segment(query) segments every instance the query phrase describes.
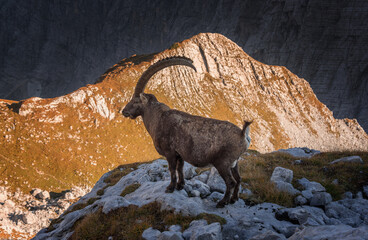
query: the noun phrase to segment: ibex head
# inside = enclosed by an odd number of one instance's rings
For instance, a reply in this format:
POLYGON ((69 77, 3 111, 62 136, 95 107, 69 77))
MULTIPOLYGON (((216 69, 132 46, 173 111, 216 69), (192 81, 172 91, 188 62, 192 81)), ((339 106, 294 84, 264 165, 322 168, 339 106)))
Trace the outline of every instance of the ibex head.
POLYGON ((190 67, 196 71, 196 69, 192 63, 191 59, 184 57, 171 57, 159 61, 154 64, 147 69, 142 75, 138 81, 135 90, 134 94, 131 100, 125 107, 122 113, 124 117, 130 117, 132 120, 141 115, 142 115, 143 111, 145 94, 143 95, 144 90, 146 85, 151 77, 157 72, 167 67, 177 65, 184 65, 190 67))

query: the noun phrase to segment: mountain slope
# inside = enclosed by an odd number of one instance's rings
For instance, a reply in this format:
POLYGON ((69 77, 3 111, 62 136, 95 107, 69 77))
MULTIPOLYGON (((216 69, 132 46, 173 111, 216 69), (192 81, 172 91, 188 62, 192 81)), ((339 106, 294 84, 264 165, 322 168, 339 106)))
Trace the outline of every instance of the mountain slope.
POLYGON ((250 132, 252 139, 251 149, 266 152, 281 148, 296 147, 307 147, 325 151, 338 150, 366 150, 368 146, 368 136, 355 120, 344 119, 338 120, 334 119, 331 111, 317 99, 307 81, 298 77, 284 67, 265 65, 255 60, 242 51, 234 42, 219 34, 200 34, 188 40, 175 44, 169 49, 157 54, 131 57, 123 60, 108 70, 95 85, 88 85, 70 94, 52 99, 31 98, 20 102, 1 101, 0 124, 3 136, 0 140, 0 159, 1 183, 27 191, 34 187, 55 191, 64 190, 76 185, 91 185, 105 172, 119 164, 137 161, 148 161, 158 157, 151 140, 142 123, 141 119, 133 120, 123 118, 119 112, 131 98, 136 82, 145 69, 158 60, 171 56, 186 56, 192 59, 197 69, 197 74, 185 67, 170 67, 156 74, 148 84, 146 92, 154 93, 159 99, 174 108, 194 114, 227 120, 241 127, 243 119, 254 120, 250 132))
POLYGON ((46 1, 17 1, 7 0, 0 3, 0 98, 23 99, 36 96, 47 97, 61 96, 94 81, 107 68, 122 58, 136 54, 161 51, 166 48, 173 42, 183 40, 201 32, 215 32, 223 34, 239 44, 246 52, 259 61, 269 64, 285 66, 293 72, 309 81, 319 99, 329 107, 337 118, 357 118, 362 127, 368 130, 368 73, 367 43, 368 39, 368 2, 359 0, 324 0, 301 0, 259 1, 255 0, 179 1, 146 1, 129 0, 112 3, 104 1, 64 1, 60 2, 46 1))

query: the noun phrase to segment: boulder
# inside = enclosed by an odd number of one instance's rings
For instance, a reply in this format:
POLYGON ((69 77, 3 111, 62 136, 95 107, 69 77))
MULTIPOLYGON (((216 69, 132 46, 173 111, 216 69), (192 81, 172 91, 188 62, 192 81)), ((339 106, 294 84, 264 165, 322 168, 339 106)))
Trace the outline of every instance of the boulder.
POLYGON ((50 195, 48 191, 42 191, 40 192, 36 195, 34 196, 38 199, 43 200, 50 199, 50 195))
POLYGON ((302 186, 304 190, 309 190, 313 193, 318 192, 325 192, 326 190, 320 183, 312 181, 307 180, 309 179, 303 178, 301 179, 299 179, 298 182, 302 186))
POLYGON ((4 201, 4 203, 3 207, 6 208, 14 208, 15 206, 15 204, 12 200, 8 199, 4 201))
POLYGON ((212 201, 216 202, 220 200, 224 197, 224 194, 218 192, 214 192, 212 193, 211 194, 211 195, 207 197, 207 199, 212 201))
POLYGON ((190 179, 192 180, 187 181, 184 189, 186 190, 189 195, 191 195, 199 197, 199 196, 203 198, 206 197, 211 194, 210 187, 206 184, 199 180, 195 179, 190 179), (195 192, 193 191, 196 191, 200 194, 198 194, 195 192))
POLYGON ((67 200, 71 200, 76 198, 72 192, 66 192, 64 195, 64 199, 67 200))
POLYGON ((186 179, 190 179, 197 175, 196 171, 195 171, 196 169, 197 168, 192 165, 186 162, 184 162, 183 170, 184 178, 186 179))
POLYGON ((353 197, 353 196, 352 192, 346 192, 343 194, 343 198, 346 199, 352 199, 353 197))
POLYGON ((181 226, 179 225, 172 225, 169 227, 169 231, 177 232, 181 232, 181 226))
POLYGON ((351 163, 363 163, 363 161, 361 157, 359 156, 351 156, 347 157, 344 157, 339 159, 333 160, 335 161, 330 162, 330 164, 334 164, 342 162, 351 163))
POLYGON ((162 233, 159 230, 155 229, 154 229, 151 227, 147 229, 142 233, 142 238, 148 240, 154 240, 158 239, 158 236, 162 233))
POLYGON ((160 235, 159 235, 157 239, 160 240, 184 240, 181 233, 179 232, 167 231, 162 232, 160 235))
POLYGON ((215 191, 223 193, 225 193, 226 189, 226 185, 223 179, 219 174, 216 168, 212 167, 208 178, 207 184, 212 192, 215 191))
POLYGON ((341 222, 345 224, 349 225, 353 227, 356 227, 360 225, 362 221, 360 218, 360 214, 357 213, 347 208, 343 205, 338 203, 339 202, 332 202, 325 207, 325 212, 328 217, 337 219, 341 222))
POLYGON ((275 181, 276 188, 280 191, 286 192, 292 195, 295 195, 300 193, 300 191, 294 188, 292 184, 287 182, 279 181, 275 181))
POLYGON ((27 212, 29 213, 26 213, 21 216, 21 220, 26 224, 34 224, 37 220, 37 219, 36 215, 31 212, 27 212))
POLYGON ((286 240, 286 237, 283 235, 275 232, 271 230, 269 230, 263 233, 259 234, 258 234, 250 238, 250 240, 286 240))
POLYGON ((32 196, 36 197, 36 195, 42 192, 42 190, 38 188, 35 188, 34 190, 33 188, 31 192, 32 196))
POLYGON ((360 190, 356 195, 356 198, 359 199, 363 199, 363 194, 360 190))
POLYGON ((222 240, 222 236, 221 227, 220 223, 213 223, 209 225, 206 224, 208 223, 204 220, 205 221, 198 220, 202 222, 197 223, 199 222, 198 221, 194 221, 191 223, 189 228, 183 232, 183 235, 185 239, 195 240, 199 239, 214 240, 222 240))
POLYGON ((288 239, 291 240, 295 240, 306 239, 311 240, 332 239, 343 239, 360 240, 364 240, 368 239, 368 225, 363 225, 358 228, 353 228, 347 225, 324 225, 322 226, 312 226, 304 228, 297 232, 288 239))
POLYGON ((303 205, 307 204, 308 200, 304 197, 300 195, 298 196, 294 199, 295 204, 298 205, 303 205))
POLYGON ((320 151, 315 150, 304 147, 302 148, 297 148, 281 149, 276 152, 282 152, 287 153, 295 157, 305 158, 309 158, 315 155, 320 153, 320 151))
POLYGON ((195 220, 191 222, 189 226, 183 233, 184 240, 185 239, 191 239, 192 234, 202 227, 207 226, 207 221, 202 219, 203 220, 195 220))
POLYGON ((203 182, 203 183, 207 183, 210 172, 211 171, 206 171, 204 172, 203 172, 199 175, 198 175, 193 178, 196 179, 203 182))
POLYGON ((291 183, 291 182, 293 178, 293 171, 285 168, 280 167, 276 167, 273 172, 271 177, 271 181, 273 182, 280 181, 284 182, 291 183))
POLYGON ((106 214, 115 209, 123 207, 126 207, 130 205, 130 202, 125 199, 124 197, 118 196, 111 196, 107 197, 102 200, 100 205, 104 205, 103 206, 102 212, 106 214))
POLYGON ((301 193, 304 198, 308 200, 306 201, 310 201, 312 199, 313 195, 312 191, 310 190, 303 190, 301 193))
POLYGON ((330 194, 325 192, 318 192, 314 194, 310 201, 310 205, 312 206, 316 206, 321 207, 325 206, 331 202, 332 202, 332 198, 330 194))
POLYGON ((7 194, 6 192, 0 192, 0 202, 3 203, 8 199, 7 194))

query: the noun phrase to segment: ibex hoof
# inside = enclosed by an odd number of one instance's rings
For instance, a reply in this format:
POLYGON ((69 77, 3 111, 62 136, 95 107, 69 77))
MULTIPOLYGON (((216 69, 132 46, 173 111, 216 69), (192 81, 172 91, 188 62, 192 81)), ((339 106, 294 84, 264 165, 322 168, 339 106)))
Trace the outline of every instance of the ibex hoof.
POLYGON ((239 198, 231 198, 230 200, 230 204, 234 204, 238 199, 239 198))
POLYGON ((216 208, 222 208, 227 204, 225 202, 221 201, 217 203, 216 208))
POLYGON ((184 188, 184 184, 177 184, 176 187, 177 190, 182 190, 184 188))
POLYGON ((165 192, 168 193, 172 193, 174 191, 174 187, 168 186, 170 187, 167 187, 165 192))

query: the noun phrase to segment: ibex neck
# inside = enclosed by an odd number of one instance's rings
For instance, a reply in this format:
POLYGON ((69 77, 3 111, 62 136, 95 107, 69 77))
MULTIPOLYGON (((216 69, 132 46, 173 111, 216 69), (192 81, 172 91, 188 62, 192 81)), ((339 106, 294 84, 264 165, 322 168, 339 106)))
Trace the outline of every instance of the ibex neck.
POLYGON ((161 116, 163 112, 170 110, 170 108, 166 105, 162 103, 158 102, 156 105, 156 103, 148 106, 144 108, 143 114, 142 116, 144 124, 147 130, 152 137, 153 137, 153 135, 160 122, 161 116))

